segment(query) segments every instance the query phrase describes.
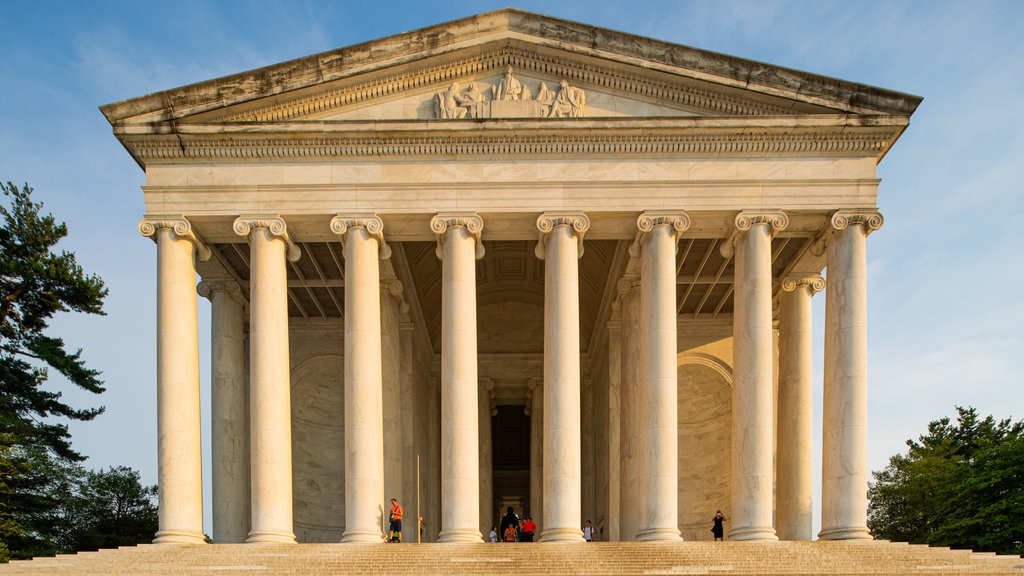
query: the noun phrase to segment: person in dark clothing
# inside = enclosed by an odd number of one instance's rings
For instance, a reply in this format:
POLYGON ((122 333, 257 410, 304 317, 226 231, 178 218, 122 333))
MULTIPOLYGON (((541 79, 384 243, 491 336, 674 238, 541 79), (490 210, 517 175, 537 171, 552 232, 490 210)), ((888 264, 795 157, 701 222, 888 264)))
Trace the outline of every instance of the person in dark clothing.
POLYGON ((725 519, 721 511, 722 510, 717 510, 713 520, 713 526, 711 530, 716 541, 720 540, 724 541, 724 532, 723 523, 725 519))
POLYGON ((500 533, 504 542, 509 540, 505 537, 507 529, 511 526, 517 534, 520 526, 519 517, 514 512, 513 508, 510 505, 507 509, 506 514, 502 517, 500 527, 500 533))

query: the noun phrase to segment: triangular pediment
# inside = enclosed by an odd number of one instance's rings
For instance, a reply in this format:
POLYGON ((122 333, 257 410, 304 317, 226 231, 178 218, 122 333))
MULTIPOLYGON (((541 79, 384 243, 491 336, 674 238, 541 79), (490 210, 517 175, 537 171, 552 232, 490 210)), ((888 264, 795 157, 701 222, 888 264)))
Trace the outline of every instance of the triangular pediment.
POLYGON ((915 97, 512 9, 505 9, 255 70, 106 106, 102 110, 114 125, 160 122, 201 123, 465 119, 567 117, 610 118, 723 117, 834 114, 909 115, 921 100, 915 97), (517 94, 508 96, 501 82, 510 68, 517 94))

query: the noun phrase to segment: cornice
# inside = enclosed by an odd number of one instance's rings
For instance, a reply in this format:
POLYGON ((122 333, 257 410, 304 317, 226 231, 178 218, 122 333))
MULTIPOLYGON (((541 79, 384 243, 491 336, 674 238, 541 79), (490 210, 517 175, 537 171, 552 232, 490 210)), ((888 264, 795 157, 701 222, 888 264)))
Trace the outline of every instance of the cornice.
POLYGON ((550 120, 502 121, 482 128, 479 123, 430 121, 398 122, 387 125, 356 123, 318 123, 314 126, 291 125, 233 130, 229 127, 186 129, 171 133, 120 134, 122 140, 142 166, 152 163, 188 161, 328 161, 361 158, 459 158, 492 156, 513 157, 589 156, 626 157, 658 155, 687 156, 799 155, 882 157, 905 127, 905 121, 866 126, 842 122, 801 124, 789 118, 784 121, 762 123, 707 121, 691 119, 654 121, 606 120, 550 120))

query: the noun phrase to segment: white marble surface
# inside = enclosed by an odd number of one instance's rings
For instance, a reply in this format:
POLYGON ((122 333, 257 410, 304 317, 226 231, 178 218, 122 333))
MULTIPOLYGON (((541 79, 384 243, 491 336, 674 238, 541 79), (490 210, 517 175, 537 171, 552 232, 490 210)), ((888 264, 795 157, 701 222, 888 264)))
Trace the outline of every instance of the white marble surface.
POLYGON ((250 397, 251 453, 251 527, 247 542, 295 543, 293 528, 291 419, 286 254, 288 248, 282 235, 283 226, 275 232, 267 220, 250 220, 246 227, 251 253, 250 397))
MULTIPOLYGON (((538 225, 544 235, 545 285, 545 313, 543 515, 544 523, 540 539, 544 542, 583 541, 581 526, 581 443, 580 392, 579 287, 578 268, 579 248, 586 225, 578 232, 572 223, 557 223, 546 232, 538 220, 538 225)), ((570 220, 580 222, 574 215, 570 220)))
POLYGON ((640 216, 640 229, 643 233, 641 262, 640 335, 641 355, 639 397, 640 447, 639 481, 641 485, 639 508, 640 514, 637 539, 643 541, 674 541, 680 539, 678 525, 678 416, 677 397, 678 391, 676 354, 677 350, 676 308, 676 242, 678 230, 666 219, 652 220, 646 213, 640 216))
POLYGON ((479 435, 477 359, 475 257, 478 239, 465 225, 461 225, 453 218, 440 223, 437 216, 430 225, 444 224, 440 249, 442 253, 442 371, 441 412, 442 524, 439 538, 440 542, 481 542, 479 504, 479 435))
POLYGON ((868 216, 853 222, 832 223, 839 225, 827 244, 828 264, 826 299, 823 411, 822 476, 822 518, 819 539, 868 539, 872 537, 867 527, 867 295, 866 234, 881 225, 880 217, 875 221, 868 216))
POLYGON ((159 527, 155 543, 201 543, 203 539, 202 486, 197 305, 195 294, 194 244, 178 226, 188 230, 188 222, 183 220, 155 223, 155 229, 146 235, 155 235, 157 243, 157 394, 159 527))
POLYGON ((386 516, 384 486, 382 380, 379 257, 381 249, 378 239, 367 230, 371 219, 346 220, 347 230, 343 231, 346 287, 345 294, 345 504, 346 520, 342 542, 383 543, 386 516))
POLYGON ((777 422, 776 493, 775 503, 777 536, 784 540, 811 540, 813 516, 813 387, 812 354, 813 348, 811 307, 813 294, 824 287, 824 278, 816 275, 784 282, 780 292, 778 401, 777 422))
MULTIPOLYGON (((730 540, 776 540, 773 522, 773 359, 771 249, 772 225, 768 222, 755 220, 745 231, 741 226, 735 240, 734 370, 732 436, 732 516, 727 533, 730 540)), ((737 226, 741 223, 741 217, 737 217, 737 226)))
POLYGON ((216 543, 244 543, 250 529, 250 449, 248 388, 244 334, 244 312, 240 287, 231 279, 215 282, 203 282, 200 286, 200 293, 206 292, 211 301, 211 431, 212 537, 216 543))

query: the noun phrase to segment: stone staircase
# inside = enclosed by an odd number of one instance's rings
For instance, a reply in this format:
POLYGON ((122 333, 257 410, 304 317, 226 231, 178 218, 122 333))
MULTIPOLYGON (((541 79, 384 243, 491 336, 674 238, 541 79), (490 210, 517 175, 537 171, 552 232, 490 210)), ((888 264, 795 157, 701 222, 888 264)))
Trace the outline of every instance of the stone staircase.
POLYGON ((0 566, 0 575, 40 575, 59 576, 113 575, 321 576, 334 575, 415 576, 451 575, 474 576, 666 576, 703 574, 720 575, 926 575, 930 576, 988 574, 1024 576, 1024 562, 1021 558, 880 541, 852 542, 755 542, 624 543, 448 544, 294 544, 147 545, 14 562, 0 566))

